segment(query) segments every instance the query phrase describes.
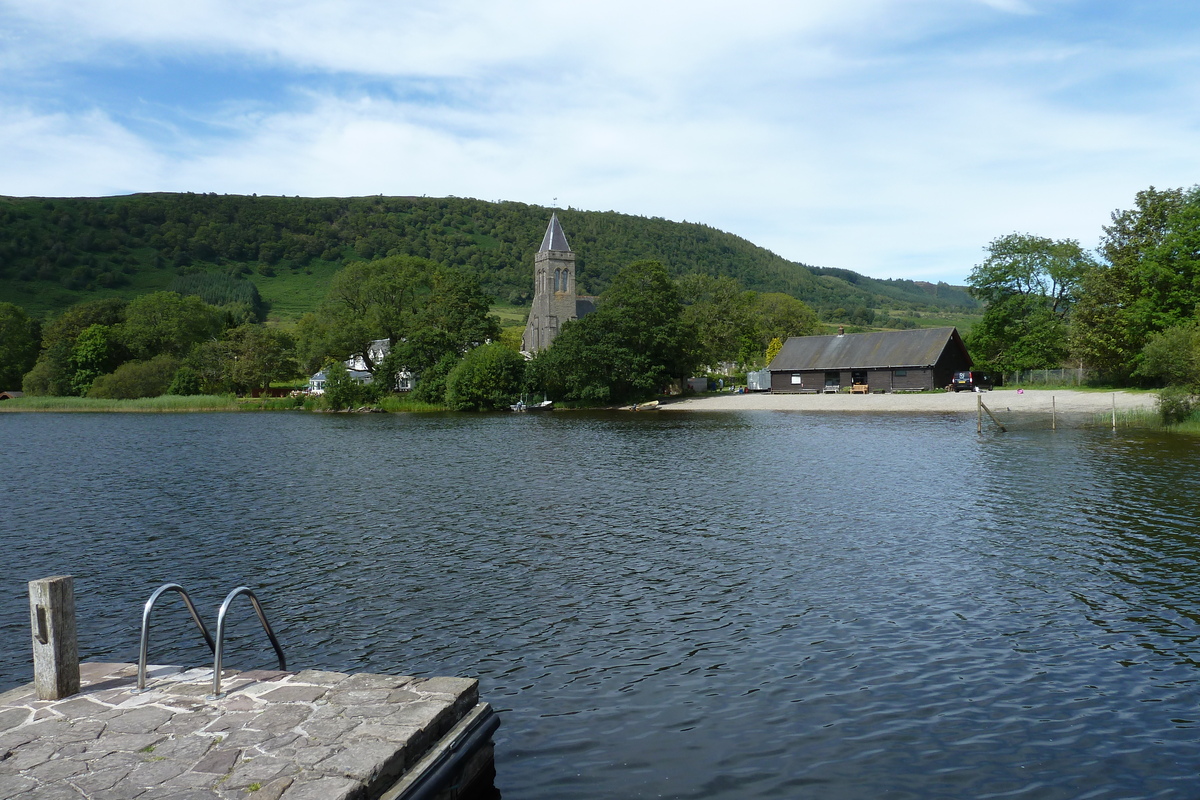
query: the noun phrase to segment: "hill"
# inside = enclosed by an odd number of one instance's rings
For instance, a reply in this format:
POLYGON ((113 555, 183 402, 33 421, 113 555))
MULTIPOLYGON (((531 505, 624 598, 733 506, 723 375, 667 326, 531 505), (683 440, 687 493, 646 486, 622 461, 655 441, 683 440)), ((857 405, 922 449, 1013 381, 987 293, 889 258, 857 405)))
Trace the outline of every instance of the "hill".
MULTIPOLYGON (((348 261, 394 254, 418 255, 471 271, 499 302, 526 306, 532 293, 531 263, 552 209, 513 202, 495 203, 471 199, 402 197, 304 198, 158 193, 98 198, 0 198, 0 297, 38 315, 51 314, 85 298, 113 295, 128 296, 180 286, 179 278, 211 272, 249 281, 260 295, 275 317, 295 318, 320 302, 330 277, 348 261)), ((974 313, 979 306, 962 288, 903 280, 876 280, 847 270, 812 267, 785 259, 746 240, 702 224, 620 214, 569 209, 557 211, 576 255, 581 293, 600 294, 619 268, 637 259, 658 259, 675 275, 699 273, 737 278, 748 290, 788 293, 812 305, 825 321, 871 323, 876 309, 903 312, 974 313)), ((191 284, 212 286, 210 281, 192 279, 191 284)))

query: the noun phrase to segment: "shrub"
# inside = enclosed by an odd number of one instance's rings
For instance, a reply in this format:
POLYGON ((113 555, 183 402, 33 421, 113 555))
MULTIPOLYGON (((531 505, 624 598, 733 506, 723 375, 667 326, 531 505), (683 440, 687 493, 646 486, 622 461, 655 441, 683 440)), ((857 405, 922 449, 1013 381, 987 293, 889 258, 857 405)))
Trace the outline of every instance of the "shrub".
POLYGON ((366 397, 365 387, 354 380, 350 375, 345 365, 339 361, 331 361, 325 367, 326 377, 324 399, 326 406, 335 410, 355 407, 362 404, 366 397))
POLYGON ((447 377, 460 360, 453 354, 446 354, 433 366, 423 371, 418 375, 415 388, 412 393, 415 399, 420 402, 441 405, 446 402, 447 377))
POLYGON ((201 381, 195 371, 185 365, 177 370, 171 383, 165 394, 183 396, 199 395, 201 391, 201 381))
POLYGON ((129 399, 160 396, 166 392, 179 368, 179 360, 167 355, 161 355, 146 361, 132 361, 120 366, 112 373, 99 376, 89 390, 87 396, 92 398, 129 399))
POLYGON ((472 410, 485 411, 506 408, 518 399, 524 378, 525 361, 521 355, 502 344, 494 343, 480 346, 470 351, 449 374, 446 381, 446 402, 453 410, 472 410))
POLYGON ((1197 409, 1197 397, 1187 390, 1179 387, 1170 386, 1160 391, 1157 397, 1157 408, 1162 422, 1167 425, 1175 425, 1188 420, 1197 409))

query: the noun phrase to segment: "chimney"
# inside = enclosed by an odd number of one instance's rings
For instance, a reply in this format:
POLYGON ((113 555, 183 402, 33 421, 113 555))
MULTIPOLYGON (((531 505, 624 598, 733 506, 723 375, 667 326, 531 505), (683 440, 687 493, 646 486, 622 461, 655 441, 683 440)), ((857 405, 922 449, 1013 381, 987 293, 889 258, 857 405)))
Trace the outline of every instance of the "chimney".
POLYGON ((839 326, 838 329, 838 337, 840 337, 844 336, 844 326, 839 326))

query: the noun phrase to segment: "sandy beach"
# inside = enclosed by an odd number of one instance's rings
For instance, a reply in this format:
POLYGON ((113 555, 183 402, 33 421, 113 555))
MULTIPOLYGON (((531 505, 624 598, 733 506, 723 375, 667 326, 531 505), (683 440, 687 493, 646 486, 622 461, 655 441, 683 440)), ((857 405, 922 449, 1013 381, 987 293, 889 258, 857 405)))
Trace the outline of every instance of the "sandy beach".
MULTIPOLYGON (((797 411, 853 411, 918 413, 927 412, 976 413, 978 395, 968 392, 946 393, 845 394, 779 394, 765 393, 727 394, 683 399, 664 404, 663 409, 673 411, 721 411, 744 410, 797 411)), ((1117 410, 1154 409, 1156 395, 1152 393, 1098 392, 1051 389, 1033 390, 999 389, 982 393, 983 404, 994 411, 1029 412, 1050 412, 1052 406, 1058 413, 1100 413, 1111 411, 1115 404, 1117 410)))

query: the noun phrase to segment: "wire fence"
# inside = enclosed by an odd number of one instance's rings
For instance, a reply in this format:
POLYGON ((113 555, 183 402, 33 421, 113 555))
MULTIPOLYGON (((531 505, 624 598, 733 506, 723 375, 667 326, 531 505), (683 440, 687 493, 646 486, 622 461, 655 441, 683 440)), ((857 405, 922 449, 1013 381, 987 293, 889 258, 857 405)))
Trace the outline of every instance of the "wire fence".
POLYGON ((1062 386, 1073 385, 1077 386, 1085 384, 1090 376, 1089 370, 1082 368, 1061 368, 1059 369, 1047 369, 1029 370, 1003 373, 1004 384, 1008 386, 1043 386, 1047 385, 1062 386))
POLYGON ((979 431, 1003 429, 1007 431, 1094 428, 1126 429, 1130 428, 1159 429, 1163 426, 1158 409, 1145 407, 1128 407, 1114 403, 1106 409, 1091 402, 1083 407, 1067 398, 1039 395, 1034 402, 1029 402, 1019 394, 988 393, 980 397, 980 411, 978 417, 979 431))

